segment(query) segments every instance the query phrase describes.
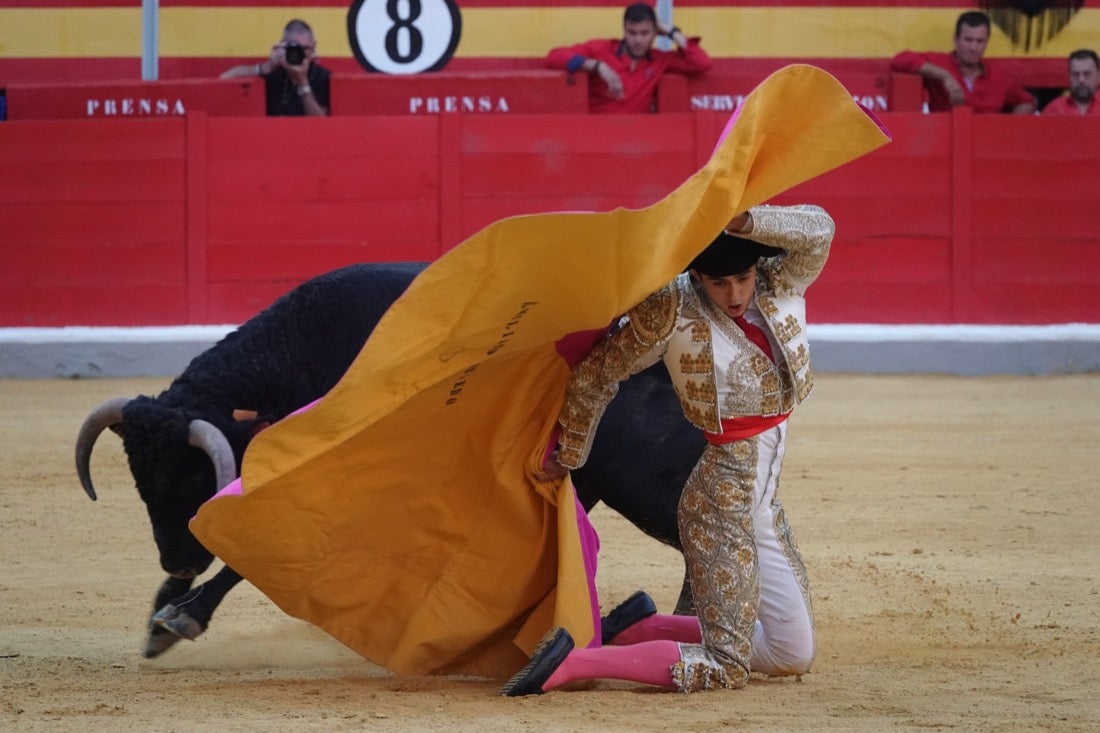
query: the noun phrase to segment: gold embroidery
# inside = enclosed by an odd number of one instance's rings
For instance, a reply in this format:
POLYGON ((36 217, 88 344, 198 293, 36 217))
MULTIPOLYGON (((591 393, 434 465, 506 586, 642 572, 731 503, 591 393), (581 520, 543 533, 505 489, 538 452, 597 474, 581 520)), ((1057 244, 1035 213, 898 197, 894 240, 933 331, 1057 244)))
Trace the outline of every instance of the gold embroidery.
POLYGON ((694 356, 685 353, 680 356, 680 365, 681 371, 685 374, 713 374, 713 360, 705 353, 700 353, 694 356))
POLYGON ((708 432, 717 432, 719 424, 717 414, 713 406, 687 403, 682 402, 681 405, 689 422, 697 427, 704 426, 714 426, 708 432))
POLYGON ((790 342, 802 332, 801 326, 793 315, 788 314, 784 320, 773 328, 774 332, 779 340, 785 344, 790 342))
POLYGON ((759 602, 759 586, 755 543, 753 539, 752 513, 757 457, 757 440, 749 439, 722 446, 707 448, 685 485, 678 514, 680 530, 703 637, 703 644, 679 644, 681 661, 673 667, 673 677, 678 689, 684 692, 743 687, 748 682, 753 635, 759 602))
POLYGON ((799 293, 793 281, 784 274, 782 264, 771 273, 769 278, 770 290, 778 294, 782 294, 788 296, 793 296, 799 293))
POLYGON ((559 419, 563 429, 560 439, 559 460, 564 467, 575 468, 583 465, 594 439, 597 425, 607 406, 617 393, 619 382, 658 360, 676 321, 676 292, 669 286, 652 295, 631 311, 625 324, 618 330, 598 341, 587 355, 574 369, 566 389, 565 401, 559 419))
MULTIPOLYGON (((715 664, 702 655, 697 654, 689 645, 680 644, 682 660, 670 666, 672 678, 677 688, 681 692, 686 693, 716 689, 733 689, 744 686, 745 682, 738 684, 730 680, 724 668, 715 664)), ((747 682, 747 673, 745 677, 747 682)))
POLYGON ((786 252, 785 256, 764 259, 757 273, 763 275, 774 292, 785 295, 793 295, 803 292, 816 278, 824 267, 835 230, 835 226, 831 218, 821 207, 810 205, 792 206, 758 206, 751 209, 754 222, 754 231, 748 237, 761 243, 783 248, 786 252))
POLYGON ((806 399, 813 387, 813 375, 811 371, 807 371, 805 378, 798 381, 798 388, 797 392, 800 401, 806 399))
POLYGON ((684 392, 686 397, 691 401, 712 403, 716 398, 716 393, 713 383, 709 381, 705 382, 700 382, 692 380, 686 380, 684 387, 684 392))
POLYGON ((647 345, 653 345, 667 338, 676 324, 677 306, 678 299, 674 287, 674 283, 671 283, 644 300, 644 301, 629 312, 630 326, 640 341, 647 345))
POLYGON ((797 372, 802 371, 810 362, 809 352, 805 344, 799 344, 797 349, 789 355, 787 360, 792 371, 797 372))
POLYGON ((710 332, 709 324, 701 320, 694 320, 690 321, 691 339, 693 343, 702 343, 709 342, 710 332))

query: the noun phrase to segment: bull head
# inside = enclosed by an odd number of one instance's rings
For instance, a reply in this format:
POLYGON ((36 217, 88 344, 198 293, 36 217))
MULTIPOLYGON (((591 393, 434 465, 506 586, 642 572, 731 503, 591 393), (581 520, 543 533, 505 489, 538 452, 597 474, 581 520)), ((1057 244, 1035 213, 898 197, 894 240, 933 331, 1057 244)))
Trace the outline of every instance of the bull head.
POLYGON ((221 430, 206 420, 190 419, 184 428, 171 424, 177 415, 166 411, 162 417, 154 410, 143 410, 142 419, 136 419, 141 407, 156 404, 148 398, 115 398, 100 405, 89 414, 79 430, 75 451, 76 468, 82 486, 92 501, 97 498, 90 470, 91 452, 99 435, 108 428, 122 436, 139 493, 146 504, 164 570, 175 577, 191 577, 205 570, 213 557, 190 533, 186 525, 200 504, 236 477, 236 458, 229 441, 221 430), (209 462, 197 461, 188 447, 199 449, 209 462), (164 418, 161 425, 149 425, 149 413, 164 418), (128 426, 127 412, 137 424, 128 426))

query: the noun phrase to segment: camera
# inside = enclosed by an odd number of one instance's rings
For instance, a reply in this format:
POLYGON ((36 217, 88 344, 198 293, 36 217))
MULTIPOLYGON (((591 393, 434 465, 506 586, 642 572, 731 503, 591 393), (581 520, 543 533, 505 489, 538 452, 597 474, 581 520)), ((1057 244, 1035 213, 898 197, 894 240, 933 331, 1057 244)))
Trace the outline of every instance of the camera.
POLYGON ((299 65, 305 60, 305 49, 299 44, 295 42, 288 42, 285 47, 285 59, 287 64, 294 65, 299 65))

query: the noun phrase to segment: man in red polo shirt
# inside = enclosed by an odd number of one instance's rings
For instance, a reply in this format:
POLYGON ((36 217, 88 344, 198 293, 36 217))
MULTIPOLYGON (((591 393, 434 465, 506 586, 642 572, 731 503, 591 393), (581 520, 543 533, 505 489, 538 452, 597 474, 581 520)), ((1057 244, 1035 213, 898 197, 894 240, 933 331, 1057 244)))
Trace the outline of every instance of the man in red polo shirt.
POLYGON ((1036 107, 1035 100, 1006 69, 983 58, 991 31, 990 18, 983 12, 970 11, 962 14, 957 19, 953 53, 903 51, 891 60, 891 69, 896 72, 921 74, 926 92, 929 112, 949 111, 954 107, 967 105, 976 113, 995 113, 1034 114, 1036 107))
POLYGON ((634 3, 626 8, 623 22, 624 32, 622 38, 606 40, 598 39, 575 45, 555 48, 548 53, 546 64, 549 68, 565 70, 571 74, 581 71, 590 74, 589 93, 589 112, 656 112, 656 88, 663 75, 670 72, 693 76, 707 71, 712 65, 711 57, 699 46, 699 37, 687 38, 678 27, 658 23, 653 7, 644 3, 634 3), (677 47, 674 51, 653 50, 652 45, 658 35, 668 36, 677 47))
POLYGON ((1100 58, 1095 51, 1088 49, 1080 49, 1070 54, 1068 62, 1069 78, 1069 88, 1068 93, 1049 102, 1043 110, 1043 115, 1054 116, 1096 115, 1100 114, 1100 102, 1097 101, 1096 92, 1100 75, 1100 58))

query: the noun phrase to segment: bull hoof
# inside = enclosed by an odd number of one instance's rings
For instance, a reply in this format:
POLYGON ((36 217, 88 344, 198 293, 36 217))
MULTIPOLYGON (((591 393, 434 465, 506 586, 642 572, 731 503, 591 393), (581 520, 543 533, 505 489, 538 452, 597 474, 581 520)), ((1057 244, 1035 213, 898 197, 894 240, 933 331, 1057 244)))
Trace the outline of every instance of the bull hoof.
POLYGON ((159 626, 151 625, 150 632, 142 653, 145 658, 153 658, 161 654, 180 640, 180 637, 159 626))
POLYGON ((172 604, 168 604, 152 617, 153 624, 164 629, 179 638, 194 640, 203 633, 204 628, 189 615, 172 604))

